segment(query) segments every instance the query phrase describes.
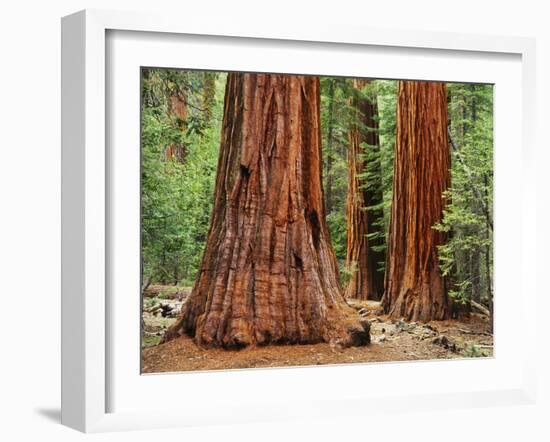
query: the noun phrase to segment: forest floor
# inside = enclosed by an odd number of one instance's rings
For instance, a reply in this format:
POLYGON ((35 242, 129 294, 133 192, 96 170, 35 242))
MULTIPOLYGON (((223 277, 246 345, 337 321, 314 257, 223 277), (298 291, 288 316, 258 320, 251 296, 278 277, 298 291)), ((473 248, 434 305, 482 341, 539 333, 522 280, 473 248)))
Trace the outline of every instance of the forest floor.
POLYGON ((142 373, 274 367, 355 363, 445 359, 477 357, 491 357, 493 353, 492 327, 488 318, 482 314, 472 313, 469 317, 458 320, 434 321, 427 323, 420 323, 392 320, 381 314, 379 303, 370 301, 348 301, 359 313, 371 323, 371 344, 363 347, 340 348, 323 343, 308 345, 275 345, 260 347, 251 347, 240 350, 206 349, 199 348, 190 337, 184 336, 161 345, 157 345, 166 328, 173 323, 182 299, 188 291, 184 290, 173 290, 180 295, 163 296, 159 299, 154 296, 145 301, 143 315, 145 328, 142 343, 142 373), (158 304, 170 306, 169 314, 164 318, 158 304))

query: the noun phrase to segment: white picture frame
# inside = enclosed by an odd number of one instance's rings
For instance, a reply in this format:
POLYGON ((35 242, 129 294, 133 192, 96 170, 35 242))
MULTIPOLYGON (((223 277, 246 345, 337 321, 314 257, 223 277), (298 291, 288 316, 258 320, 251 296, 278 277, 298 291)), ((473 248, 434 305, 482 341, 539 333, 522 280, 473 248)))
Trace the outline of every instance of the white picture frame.
MULTIPOLYGON (((109 81, 117 75, 110 75, 108 58, 121 54, 109 50, 108 34, 138 32, 147 39, 178 38, 188 36, 245 42, 261 46, 263 42, 283 52, 291 48, 302 49, 331 46, 333 51, 372 49, 383 52, 398 49, 403 54, 415 51, 435 59, 452 54, 464 54, 483 65, 484 58, 497 54, 513 59, 519 73, 517 97, 521 112, 519 128, 510 129, 509 136, 520 144, 514 152, 521 160, 521 185, 515 194, 522 204, 518 220, 495 232, 496 253, 502 254, 501 266, 496 266, 495 279, 506 273, 506 252, 497 246, 507 230, 519 228, 521 237, 512 252, 521 259, 521 276, 512 286, 522 294, 518 302, 524 307, 535 303, 534 270, 525 257, 535 256, 535 184, 534 163, 535 48, 533 39, 361 28, 341 26, 287 25, 262 23, 214 22, 197 18, 183 24, 177 17, 87 9, 62 19, 62 423, 85 432, 223 423, 348 414, 367 414, 374 409, 391 412, 406 410, 533 403, 535 391, 534 339, 526 339, 513 364, 506 358, 506 337, 512 338, 509 328, 499 317, 506 318, 504 300, 499 307, 499 291, 496 296, 496 337, 498 342, 495 359, 486 361, 458 361, 436 366, 432 363, 388 364, 369 370, 391 372, 404 377, 439 376, 472 369, 473 365, 483 362, 486 377, 494 370, 505 371, 509 368, 511 374, 483 387, 482 383, 456 391, 434 388, 427 389, 425 394, 399 389, 399 384, 387 388, 384 393, 360 389, 352 397, 334 388, 325 396, 293 397, 286 403, 275 395, 282 385, 292 385, 295 394, 314 390, 315 383, 344 377, 352 382, 367 366, 249 370, 228 374, 223 372, 173 376, 139 377, 139 372, 131 374, 140 383, 148 383, 142 388, 156 391, 157 382, 180 382, 178 376, 197 386, 208 396, 232 383, 236 387, 223 393, 247 392, 240 397, 210 397, 207 402, 185 410, 159 406, 157 395, 155 409, 113 407, 110 398, 114 385, 113 348, 114 322, 109 295, 109 247, 117 230, 108 228, 116 199, 112 197, 108 183, 113 165, 109 164, 107 121, 116 117, 109 105, 109 81), (261 394, 274 396, 272 401, 262 401, 261 394), (374 394, 377 398, 375 406, 369 399, 374 394), (206 413, 208 407, 218 411, 206 413)), ((235 68, 262 70, 261 57, 247 65, 237 63, 235 68)), ((435 64, 428 63, 415 79, 434 75, 435 64)), ((523 336, 534 335, 535 324, 532 320, 524 325, 523 336)), ((496 201, 496 223, 498 227, 501 205, 496 201)), ((190 389, 186 387, 192 401, 199 388, 190 389)), ((319 74, 337 74, 326 67, 319 74)), ((507 190, 505 180, 501 179, 503 192, 507 190)), ((138 325, 130 333, 140 334, 138 325)), ((501 112, 502 122, 506 122, 507 115, 501 112)), ((136 384, 128 384, 129 388, 141 388, 136 384)), ((119 394, 131 394, 123 388, 119 394)))

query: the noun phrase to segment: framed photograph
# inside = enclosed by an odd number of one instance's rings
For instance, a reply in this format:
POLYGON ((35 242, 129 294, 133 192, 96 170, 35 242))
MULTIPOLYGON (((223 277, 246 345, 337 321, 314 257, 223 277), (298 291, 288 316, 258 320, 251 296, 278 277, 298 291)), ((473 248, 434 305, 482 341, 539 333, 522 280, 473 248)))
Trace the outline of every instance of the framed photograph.
POLYGON ((183 25, 173 16, 87 10, 62 18, 62 423, 85 432, 342 415, 364 415, 372 412, 531 403, 534 399, 533 321, 521 319, 535 299, 533 270, 528 260, 534 246, 533 118, 535 89, 534 43, 531 39, 340 27, 257 27, 243 23, 221 24, 198 20, 183 25))

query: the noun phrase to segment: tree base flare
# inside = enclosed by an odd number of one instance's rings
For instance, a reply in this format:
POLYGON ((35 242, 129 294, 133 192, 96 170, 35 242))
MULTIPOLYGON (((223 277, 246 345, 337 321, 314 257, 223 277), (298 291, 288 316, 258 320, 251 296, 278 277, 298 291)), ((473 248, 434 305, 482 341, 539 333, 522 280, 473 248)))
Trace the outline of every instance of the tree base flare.
POLYGON ((198 320, 196 330, 185 326, 187 317, 185 314, 171 327, 167 330, 160 343, 164 343, 184 335, 189 335, 200 348, 224 348, 230 350, 241 349, 249 346, 282 345, 292 345, 325 343, 344 348, 365 346, 371 343, 370 332, 370 324, 367 320, 357 317, 354 311, 345 311, 347 316, 339 320, 327 320, 327 324, 316 331, 305 329, 301 333, 295 334, 287 333, 275 334, 272 330, 253 327, 254 325, 243 320, 227 320, 230 325, 221 335, 205 325, 204 317, 198 320))
POLYGON ((400 294, 392 305, 383 302, 384 312, 392 319, 398 319, 407 321, 422 322, 428 322, 434 320, 444 320, 449 318, 449 307, 446 298, 439 296, 435 296, 427 286, 422 289, 417 291, 409 289, 405 290, 400 294))

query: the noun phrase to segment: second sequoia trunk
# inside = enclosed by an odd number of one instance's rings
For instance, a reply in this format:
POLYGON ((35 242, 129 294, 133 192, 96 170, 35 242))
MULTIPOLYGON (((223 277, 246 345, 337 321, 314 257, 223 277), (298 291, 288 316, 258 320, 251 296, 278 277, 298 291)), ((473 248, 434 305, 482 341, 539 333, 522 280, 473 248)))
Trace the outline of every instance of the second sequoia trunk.
POLYGON ((194 336, 197 344, 204 346, 240 347, 257 344, 330 342, 343 345, 363 345, 369 342, 369 327, 345 302, 339 287, 336 259, 331 247, 326 224, 321 181, 320 107, 319 82, 318 77, 231 73, 227 79, 222 137, 216 182, 214 209, 202 263, 192 292, 182 308, 181 316, 165 335, 165 341, 184 333, 194 336))
POLYGON ((348 154, 349 172, 347 204, 347 245, 346 264, 355 268, 345 292, 345 297, 367 300, 379 300, 383 294, 384 284, 384 274, 377 269, 385 261, 385 255, 381 248, 384 242, 382 202, 382 191, 379 138, 378 131, 378 109, 375 97, 365 97, 361 90, 368 84, 368 80, 354 79, 353 86, 356 92, 352 104, 354 111, 353 119, 349 131, 349 145, 348 154))
POLYGON ((447 134, 447 111, 446 88, 444 83, 403 81, 399 83, 397 119, 397 135, 394 165, 393 196, 388 248, 388 256, 383 307, 391 317, 425 321, 448 318, 448 299, 445 281, 440 272, 437 247, 445 242, 445 234, 432 228, 441 221, 446 202, 443 194, 450 184, 450 153, 447 134))

